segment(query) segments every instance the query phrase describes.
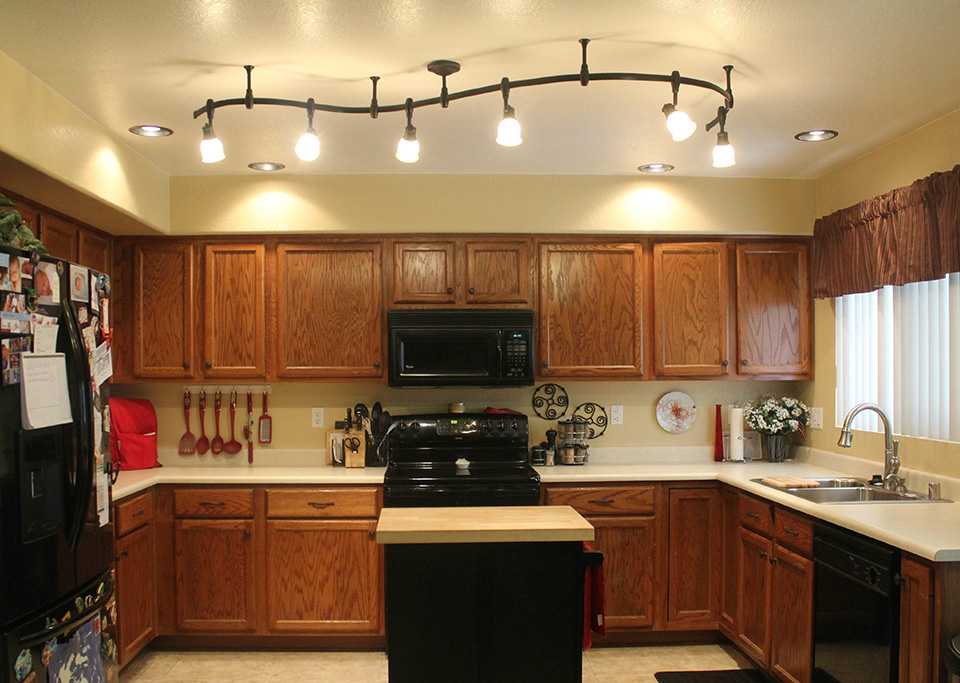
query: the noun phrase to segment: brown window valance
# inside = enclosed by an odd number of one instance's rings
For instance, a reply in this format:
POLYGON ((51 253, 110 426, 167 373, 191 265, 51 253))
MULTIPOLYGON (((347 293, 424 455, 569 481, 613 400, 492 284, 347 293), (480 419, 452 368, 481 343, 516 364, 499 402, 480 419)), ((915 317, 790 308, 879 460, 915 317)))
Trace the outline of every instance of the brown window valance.
POLYGON ((941 278, 948 273, 960 272, 960 164, 949 171, 935 173, 913 183, 818 219, 814 227, 813 291, 815 298, 827 298, 872 291, 887 285, 898 285, 941 278))

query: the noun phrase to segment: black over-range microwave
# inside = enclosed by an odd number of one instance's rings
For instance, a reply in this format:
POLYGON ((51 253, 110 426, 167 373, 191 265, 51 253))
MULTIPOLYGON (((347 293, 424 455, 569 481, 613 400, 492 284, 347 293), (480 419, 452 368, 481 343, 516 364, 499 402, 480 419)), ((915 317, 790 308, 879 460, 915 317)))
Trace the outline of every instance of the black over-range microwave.
POLYGON ((485 309, 481 310, 395 310, 388 313, 389 337, 389 382, 391 386, 517 386, 533 384, 534 315, 532 310, 506 309, 485 309))

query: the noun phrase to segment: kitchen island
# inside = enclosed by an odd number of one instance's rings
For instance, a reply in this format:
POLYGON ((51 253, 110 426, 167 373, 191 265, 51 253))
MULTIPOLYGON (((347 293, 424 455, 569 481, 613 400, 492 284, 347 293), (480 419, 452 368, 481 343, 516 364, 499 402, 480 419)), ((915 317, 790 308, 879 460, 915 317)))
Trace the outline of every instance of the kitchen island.
POLYGON ((594 528, 570 506, 539 506, 535 507, 387 508, 380 513, 376 534, 377 542, 385 545, 387 650, 391 683, 456 681, 466 683, 497 680, 504 683, 543 680, 571 683, 581 681, 581 651, 583 632, 583 542, 594 540, 594 528))

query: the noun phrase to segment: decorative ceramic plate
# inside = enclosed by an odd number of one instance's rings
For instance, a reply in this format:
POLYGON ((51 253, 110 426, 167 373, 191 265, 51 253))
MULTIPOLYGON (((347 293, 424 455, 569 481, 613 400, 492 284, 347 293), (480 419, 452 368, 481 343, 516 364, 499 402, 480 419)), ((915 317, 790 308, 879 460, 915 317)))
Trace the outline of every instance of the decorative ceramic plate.
POLYGON ((657 403, 656 412, 657 421, 661 428, 670 433, 681 433, 690 429, 696 418, 696 406, 691 396, 681 391, 673 391, 663 395, 657 403))

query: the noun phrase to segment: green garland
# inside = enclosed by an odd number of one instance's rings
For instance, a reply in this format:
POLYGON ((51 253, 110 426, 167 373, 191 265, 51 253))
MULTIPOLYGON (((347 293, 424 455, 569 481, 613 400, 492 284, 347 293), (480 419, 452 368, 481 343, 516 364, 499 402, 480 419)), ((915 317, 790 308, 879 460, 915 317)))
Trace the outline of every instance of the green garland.
POLYGON ((0 244, 7 245, 29 252, 35 251, 41 254, 48 254, 47 250, 42 243, 34 234, 21 215, 15 208, 12 200, 0 193, 0 244))

